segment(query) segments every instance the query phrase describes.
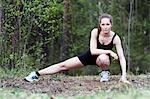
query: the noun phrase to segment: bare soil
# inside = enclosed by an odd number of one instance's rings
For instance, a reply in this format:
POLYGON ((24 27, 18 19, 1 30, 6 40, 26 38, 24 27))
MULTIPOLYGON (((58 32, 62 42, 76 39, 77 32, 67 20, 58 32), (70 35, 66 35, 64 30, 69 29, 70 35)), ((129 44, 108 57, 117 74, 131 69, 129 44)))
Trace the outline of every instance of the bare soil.
POLYGON ((128 77, 128 79, 131 83, 131 85, 118 82, 120 77, 121 76, 110 76, 110 81, 108 82, 100 82, 99 79, 100 79, 99 76, 62 76, 58 75, 50 76, 46 75, 48 76, 42 76, 38 82, 31 83, 27 82, 22 79, 18 78, 1 78, 0 81, 0 87, 3 88, 17 88, 22 89, 28 92, 37 93, 45 93, 49 95, 58 96, 69 96, 84 95, 88 95, 96 93, 100 91, 107 91, 107 92, 115 90, 124 90, 125 86, 133 87, 138 88, 142 88, 147 87, 145 88, 150 88, 150 76, 148 75, 132 76, 128 77))

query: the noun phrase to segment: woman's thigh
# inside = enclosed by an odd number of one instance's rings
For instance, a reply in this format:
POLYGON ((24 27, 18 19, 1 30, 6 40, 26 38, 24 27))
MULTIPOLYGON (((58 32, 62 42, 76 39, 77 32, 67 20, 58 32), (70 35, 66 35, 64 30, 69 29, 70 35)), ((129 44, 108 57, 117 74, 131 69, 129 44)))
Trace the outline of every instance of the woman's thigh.
POLYGON ((84 66, 81 62, 78 57, 75 57, 68 59, 65 61, 64 62, 65 67, 69 68, 70 70, 70 68, 83 67, 84 66))

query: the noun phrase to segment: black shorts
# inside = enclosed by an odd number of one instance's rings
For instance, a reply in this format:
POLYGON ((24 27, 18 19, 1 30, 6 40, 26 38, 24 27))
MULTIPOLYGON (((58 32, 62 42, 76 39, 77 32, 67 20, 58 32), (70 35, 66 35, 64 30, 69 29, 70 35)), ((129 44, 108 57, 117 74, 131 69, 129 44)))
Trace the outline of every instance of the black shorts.
MULTIPOLYGON (((77 56, 81 62, 84 66, 89 65, 97 65, 96 62, 96 60, 99 55, 92 55, 90 49, 89 49, 84 53, 82 54, 77 56)), ((111 63, 110 54, 109 56, 110 61, 111 63)))

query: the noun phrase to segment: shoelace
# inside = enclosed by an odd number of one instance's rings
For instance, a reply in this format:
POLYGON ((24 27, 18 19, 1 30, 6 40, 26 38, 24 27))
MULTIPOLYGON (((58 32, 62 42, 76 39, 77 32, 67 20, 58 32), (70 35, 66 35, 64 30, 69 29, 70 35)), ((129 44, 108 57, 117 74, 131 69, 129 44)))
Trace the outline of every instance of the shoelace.
POLYGON ((32 76, 32 79, 38 79, 38 77, 36 76, 32 76))

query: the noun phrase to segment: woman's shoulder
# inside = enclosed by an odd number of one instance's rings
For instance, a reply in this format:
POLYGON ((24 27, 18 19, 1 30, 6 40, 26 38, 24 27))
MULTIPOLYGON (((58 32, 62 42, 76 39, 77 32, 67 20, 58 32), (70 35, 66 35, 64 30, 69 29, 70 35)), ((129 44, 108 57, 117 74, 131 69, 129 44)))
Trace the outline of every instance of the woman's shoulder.
POLYGON ((98 32, 98 28, 94 28, 93 27, 92 32, 98 32))
POLYGON ((110 31, 112 35, 115 35, 116 33, 114 31, 110 31))
POLYGON ((115 38, 118 38, 119 36, 116 32, 112 31, 111 30, 112 36, 115 36, 115 38))
POLYGON ((93 28, 91 31, 91 35, 92 37, 96 37, 98 34, 98 28, 93 28))
POLYGON ((114 41, 114 43, 121 42, 120 37, 118 34, 112 31, 110 31, 114 34, 112 35, 115 35, 113 43, 114 41))

